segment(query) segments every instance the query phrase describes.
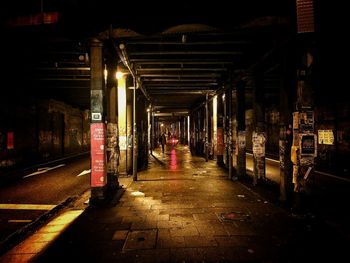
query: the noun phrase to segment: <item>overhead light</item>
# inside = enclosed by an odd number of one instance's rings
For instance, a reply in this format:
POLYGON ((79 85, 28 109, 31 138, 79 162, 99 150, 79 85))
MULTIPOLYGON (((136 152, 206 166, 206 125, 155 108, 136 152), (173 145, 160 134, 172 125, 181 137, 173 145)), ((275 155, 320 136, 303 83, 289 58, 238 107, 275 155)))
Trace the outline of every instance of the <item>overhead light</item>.
POLYGON ((124 75, 124 73, 120 71, 117 71, 116 73, 116 77, 118 80, 121 79, 124 75))

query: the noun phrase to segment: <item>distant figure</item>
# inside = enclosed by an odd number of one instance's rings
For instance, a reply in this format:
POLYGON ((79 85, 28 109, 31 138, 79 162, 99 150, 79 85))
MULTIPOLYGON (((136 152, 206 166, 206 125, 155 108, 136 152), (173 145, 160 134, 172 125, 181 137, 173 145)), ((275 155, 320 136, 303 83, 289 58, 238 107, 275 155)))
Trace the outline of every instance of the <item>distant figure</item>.
POLYGON ((162 153, 164 154, 166 141, 166 137, 164 131, 160 136, 159 141, 161 145, 162 149, 162 153))

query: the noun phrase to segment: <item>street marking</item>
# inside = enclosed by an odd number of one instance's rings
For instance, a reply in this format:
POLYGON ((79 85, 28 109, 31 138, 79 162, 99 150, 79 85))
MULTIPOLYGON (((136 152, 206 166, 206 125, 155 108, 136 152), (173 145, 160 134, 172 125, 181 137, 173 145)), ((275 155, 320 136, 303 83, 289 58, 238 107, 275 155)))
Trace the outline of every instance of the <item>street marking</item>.
POLYGON ((48 171, 59 168, 60 167, 66 166, 64 165, 66 164, 62 164, 52 167, 46 167, 38 168, 37 171, 27 175, 22 178, 25 178, 30 177, 36 175, 48 172, 48 171))
POLYGON ((31 220, 26 220, 16 219, 18 220, 14 219, 12 220, 8 220, 8 223, 29 223, 33 221, 31 220))
POLYGON ((85 170, 81 172, 81 173, 76 176, 79 177, 83 175, 91 173, 91 169, 87 170, 85 170))
POLYGON ((56 205, 35 204, 0 204, 0 209, 5 209, 22 210, 50 210, 56 207, 56 205))
POLYGON ((323 172, 319 171, 316 170, 315 173, 318 173, 325 176, 331 177, 337 179, 342 180, 346 182, 350 183, 350 179, 346 178, 345 178, 338 176, 323 172))

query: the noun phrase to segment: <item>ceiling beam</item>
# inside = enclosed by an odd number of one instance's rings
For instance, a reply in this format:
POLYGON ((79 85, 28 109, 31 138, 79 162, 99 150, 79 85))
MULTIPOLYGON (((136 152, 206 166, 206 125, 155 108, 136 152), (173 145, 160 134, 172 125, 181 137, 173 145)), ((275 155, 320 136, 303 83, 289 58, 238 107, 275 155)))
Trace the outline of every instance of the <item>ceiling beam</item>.
POLYGON ((167 64, 169 65, 174 64, 180 64, 178 65, 184 64, 197 65, 195 64, 212 65, 230 64, 234 64, 232 60, 228 60, 208 59, 202 59, 198 60, 190 59, 185 60, 183 59, 130 59, 131 62, 142 65, 143 64, 151 64, 157 65, 162 64, 160 65, 167 64))
POLYGON ((130 52, 130 56, 148 56, 167 55, 241 55, 244 53, 240 51, 144 51, 142 52, 130 52))
POLYGON ((165 71, 176 72, 180 71, 183 72, 189 72, 193 71, 200 72, 205 72, 210 71, 214 72, 227 71, 227 68, 197 68, 199 67, 191 68, 165 68, 161 67, 157 68, 140 68, 136 71, 142 74, 142 72, 167 72, 165 71))

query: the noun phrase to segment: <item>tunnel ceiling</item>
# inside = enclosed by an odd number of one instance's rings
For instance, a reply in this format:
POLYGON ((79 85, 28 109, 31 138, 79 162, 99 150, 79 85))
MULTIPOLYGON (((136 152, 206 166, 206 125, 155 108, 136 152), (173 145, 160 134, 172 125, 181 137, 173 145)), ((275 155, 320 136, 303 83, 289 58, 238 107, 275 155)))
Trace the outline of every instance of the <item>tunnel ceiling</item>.
MULTIPOLYGON (((270 52, 275 48, 275 43, 281 40, 277 38, 284 36, 280 20, 273 20, 277 18, 264 18, 265 24, 260 20, 249 26, 234 29, 230 31, 226 31, 203 24, 184 24, 171 27, 158 34, 144 36, 130 30, 116 29, 103 32, 102 37, 114 39, 116 48, 121 56, 123 61, 127 61, 134 72, 140 84, 146 91, 151 98, 152 104, 159 113, 172 112, 176 115, 186 114, 195 106, 204 100, 207 93, 211 96, 221 89, 230 81, 243 77, 248 80, 247 91, 247 100, 251 102, 251 85, 252 75, 256 67, 264 58, 270 52)), ((267 96, 275 96, 279 83, 278 70, 278 63, 273 62, 264 69, 267 89, 267 96)), ((163 118, 168 115, 162 114, 163 118)))
MULTIPOLYGON (((226 9, 225 5, 205 8, 201 5, 181 3, 167 12, 159 12, 151 6, 144 6, 144 11, 129 9, 124 15, 116 16, 108 6, 101 7, 96 0, 87 5, 77 0, 57 9, 61 12, 60 24, 14 28, 6 31, 7 40, 2 43, 3 50, 10 50, 5 55, 9 69, 17 68, 16 72, 8 69, 5 73, 24 94, 46 97, 62 100, 74 106, 85 108, 90 108, 90 73, 88 41, 92 37, 99 37, 104 40, 112 39, 115 46, 120 53, 120 47, 124 46, 123 52, 127 58, 138 80, 151 99, 156 111, 165 118, 184 114, 203 101, 208 92, 211 96, 228 82, 231 74, 231 81, 243 76, 248 80, 247 91, 248 104, 250 102, 252 77, 255 66, 260 62, 285 39, 287 24, 282 12, 276 12, 280 6, 274 6, 271 17, 271 5, 259 5, 252 10, 247 3, 234 9, 226 9)), ((274 100, 280 79, 279 62, 271 60, 263 69, 267 100, 274 100)))

